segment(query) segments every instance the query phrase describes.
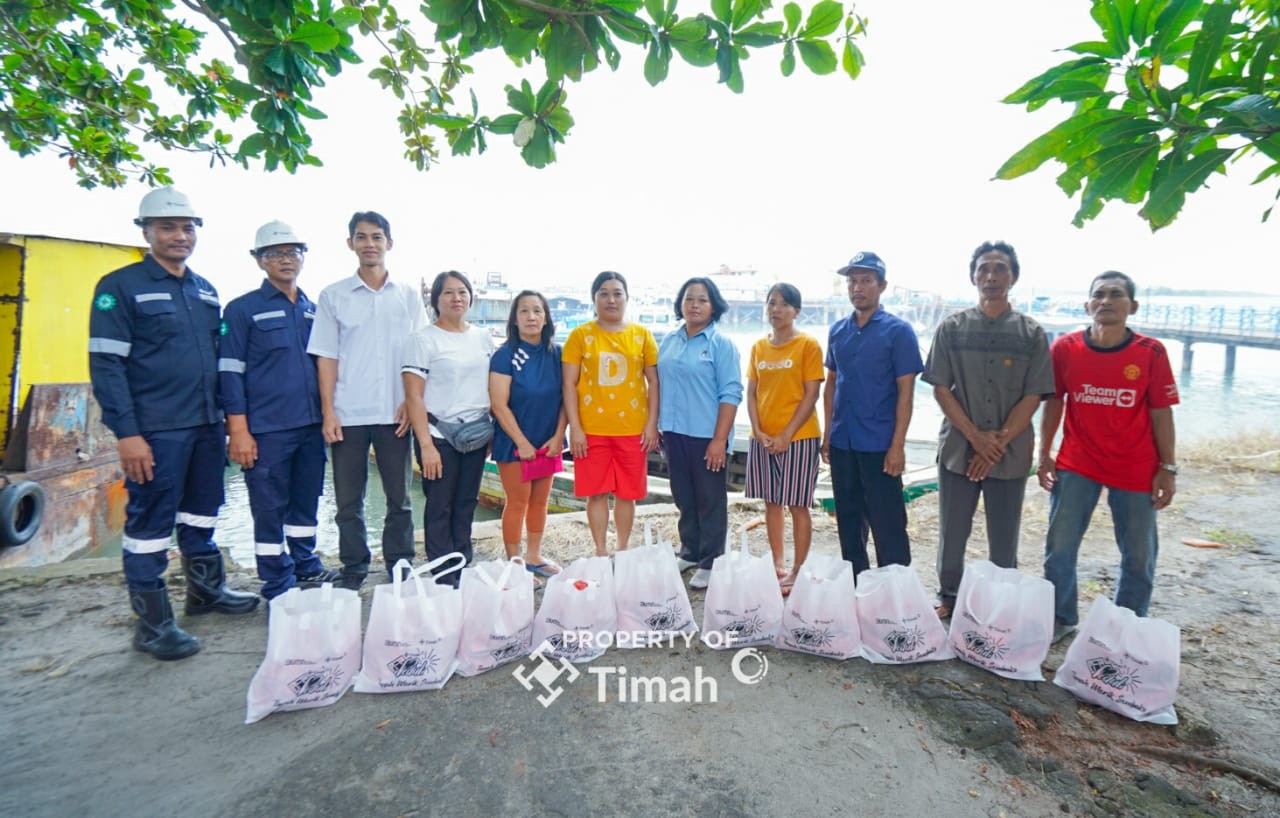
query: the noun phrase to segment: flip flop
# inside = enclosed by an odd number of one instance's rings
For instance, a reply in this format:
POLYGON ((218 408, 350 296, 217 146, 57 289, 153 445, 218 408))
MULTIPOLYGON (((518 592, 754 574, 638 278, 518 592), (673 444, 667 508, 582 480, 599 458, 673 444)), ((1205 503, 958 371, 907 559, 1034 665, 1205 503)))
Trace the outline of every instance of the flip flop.
POLYGON ((526 564, 526 570, 534 574, 539 577, 550 578, 560 571, 560 566, 553 561, 549 560, 538 564, 526 564))
POLYGON ((952 613, 952 607, 943 603, 939 602, 934 605, 935 612, 940 619, 947 619, 951 617, 952 613))

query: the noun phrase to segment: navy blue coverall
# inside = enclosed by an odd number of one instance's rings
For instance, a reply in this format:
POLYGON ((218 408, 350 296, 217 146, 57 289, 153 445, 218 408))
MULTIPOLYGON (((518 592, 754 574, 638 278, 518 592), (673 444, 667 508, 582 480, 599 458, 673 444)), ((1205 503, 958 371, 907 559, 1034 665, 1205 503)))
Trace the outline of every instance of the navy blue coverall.
POLYGON ((217 363, 221 305, 215 287, 187 267, 184 277, 173 276, 148 254, 143 260, 106 274, 96 286, 90 318, 89 363, 94 396, 102 408, 104 424, 119 438, 141 435, 150 445, 154 458, 153 479, 143 484, 126 479, 128 498, 123 540, 123 567, 128 587, 136 592, 163 588, 161 578, 167 566, 167 550, 176 525, 178 547, 187 557, 218 551, 212 537, 218 511, 224 499, 225 434, 217 397, 217 363))
POLYGON ((316 364, 306 352, 316 307, 300 289, 295 302, 266 280, 259 288, 229 302, 225 311, 226 334, 222 338, 218 367, 222 407, 228 415, 246 415, 249 429, 256 442, 258 457, 253 468, 243 470, 254 522, 256 560, 264 598, 271 599, 295 586, 296 579, 319 575, 323 570, 322 560, 315 554, 318 500, 323 488, 326 455, 316 364))

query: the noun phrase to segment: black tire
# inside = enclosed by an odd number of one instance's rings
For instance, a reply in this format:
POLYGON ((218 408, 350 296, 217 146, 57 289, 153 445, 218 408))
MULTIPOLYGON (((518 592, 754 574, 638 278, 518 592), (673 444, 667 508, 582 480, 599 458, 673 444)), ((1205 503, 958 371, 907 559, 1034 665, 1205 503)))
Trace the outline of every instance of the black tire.
POLYGON ((38 531, 42 521, 46 498, 43 488, 35 482, 25 481, 6 486, 0 493, 0 546, 19 546, 25 544, 33 538, 38 531))

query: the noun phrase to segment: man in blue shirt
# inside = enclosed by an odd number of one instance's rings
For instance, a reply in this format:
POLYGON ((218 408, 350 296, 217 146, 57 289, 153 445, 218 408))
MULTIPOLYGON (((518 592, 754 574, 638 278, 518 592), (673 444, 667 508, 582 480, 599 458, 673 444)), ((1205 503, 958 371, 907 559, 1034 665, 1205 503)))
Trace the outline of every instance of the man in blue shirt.
POLYGON ((326 458, 316 366, 306 351, 316 307, 296 285, 307 247, 287 224, 275 220, 259 228, 251 253, 267 277, 260 287, 230 302, 225 310, 225 330, 218 364, 221 398, 227 421, 230 460, 242 466, 254 521, 255 555, 264 598, 271 599, 296 586, 337 581, 340 572, 326 568, 315 553, 318 500, 323 488, 326 458))
POLYGON ((186 196, 168 186, 151 191, 142 199, 137 220, 150 249, 143 260, 105 275, 96 286, 90 317, 89 364, 92 386, 106 424, 116 436, 128 497, 122 546, 123 567, 132 607, 139 618, 134 635, 134 647, 163 660, 180 659, 199 651, 199 640, 176 625, 163 575, 168 565, 167 552, 175 527, 187 584, 186 614, 193 615, 215 611, 237 615, 254 611, 258 597, 226 590, 223 557, 211 537, 223 499, 224 431, 217 399, 216 362, 220 329, 220 305, 215 288, 185 265, 196 244, 196 228, 202 224, 186 196))
POLYGON ((861 251, 837 272, 845 277, 854 314, 836 322, 830 329, 826 361, 828 372, 824 392, 824 431, 820 453, 830 465, 839 536, 843 557, 852 563, 855 575, 870 567, 867 549, 868 528, 874 537, 877 565, 911 564, 902 478, 905 467, 905 440, 913 409, 914 381, 923 368, 917 337, 909 324, 885 311, 878 302, 887 285, 885 265, 875 253, 861 251))

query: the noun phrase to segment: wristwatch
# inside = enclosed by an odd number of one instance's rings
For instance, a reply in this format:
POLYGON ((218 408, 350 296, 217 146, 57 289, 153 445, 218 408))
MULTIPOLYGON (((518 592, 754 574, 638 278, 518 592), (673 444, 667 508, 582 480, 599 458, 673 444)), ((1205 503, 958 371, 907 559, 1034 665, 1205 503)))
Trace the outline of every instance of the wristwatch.
POLYGON ((1178 466, 1175 464, 1161 463, 1159 468, 1170 473, 1176 475, 1178 474, 1179 470, 1178 466))

